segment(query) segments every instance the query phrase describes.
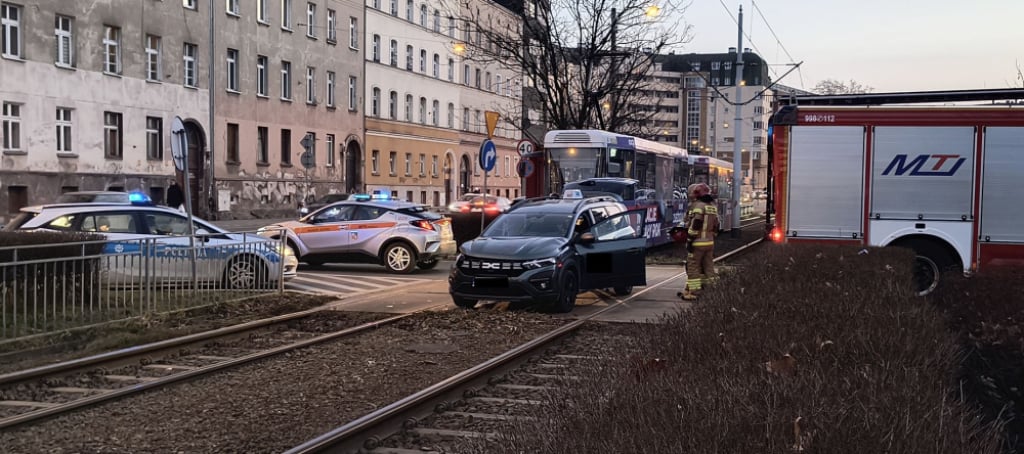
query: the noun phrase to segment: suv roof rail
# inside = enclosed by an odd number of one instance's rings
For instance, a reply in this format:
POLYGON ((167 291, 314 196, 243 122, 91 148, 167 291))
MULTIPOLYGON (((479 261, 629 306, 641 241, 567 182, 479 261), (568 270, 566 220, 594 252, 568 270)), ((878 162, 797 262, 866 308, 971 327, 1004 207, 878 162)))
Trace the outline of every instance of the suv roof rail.
POLYGON ((582 199, 578 202, 574 208, 574 210, 578 209, 585 205, 602 202, 618 202, 620 201, 613 196, 607 195, 609 196, 597 196, 589 197, 582 199))

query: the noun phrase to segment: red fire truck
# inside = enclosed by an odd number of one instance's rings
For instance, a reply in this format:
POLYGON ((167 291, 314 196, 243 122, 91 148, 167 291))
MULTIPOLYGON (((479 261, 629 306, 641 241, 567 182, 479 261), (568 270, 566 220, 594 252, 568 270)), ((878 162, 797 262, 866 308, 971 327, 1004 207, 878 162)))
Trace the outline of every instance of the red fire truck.
MULTIPOLYGON (((816 242, 908 247, 916 251, 915 278, 919 294, 928 294, 938 286, 943 271, 979 272, 996 265, 1024 265, 1024 105, 955 106, 933 105, 876 106, 872 100, 886 99, 884 95, 866 95, 830 103, 848 105, 809 105, 805 102, 779 107, 770 121, 769 164, 771 168, 770 209, 774 215, 767 234, 776 242, 816 242)), ((890 96, 888 101, 917 102, 938 100, 916 95, 890 96)), ((1004 98, 1024 99, 1024 90, 1011 90, 1004 98)))

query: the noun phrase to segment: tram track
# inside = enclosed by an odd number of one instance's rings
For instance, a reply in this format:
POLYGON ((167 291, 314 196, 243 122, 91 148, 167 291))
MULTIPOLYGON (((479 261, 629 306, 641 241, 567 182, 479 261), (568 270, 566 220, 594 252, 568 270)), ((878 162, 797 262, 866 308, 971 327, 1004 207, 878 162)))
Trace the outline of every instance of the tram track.
POLYGON ((0 375, 0 430, 15 428, 105 402, 120 399, 187 380, 205 376, 299 349, 351 336, 408 318, 420 312, 392 316, 313 309, 255 321, 233 326, 21 371, 0 375))
MULTIPOLYGON (((578 361, 601 361, 609 355, 600 348, 609 348, 610 342, 589 342, 579 334, 585 327, 593 325, 598 316, 622 308, 627 303, 646 293, 676 281, 674 276, 639 290, 627 297, 616 299, 605 308, 559 327, 514 348, 316 437, 288 450, 286 454, 328 453, 378 453, 405 454, 428 452, 461 452, 458 447, 465 446, 466 441, 495 439, 506 424, 530 413, 517 407, 538 405, 551 393, 579 378, 573 372, 578 361), (434 449, 438 444, 447 448, 434 449)), ((715 259, 718 264, 736 258, 749 251, 764 239, 758 238, 715 259)))

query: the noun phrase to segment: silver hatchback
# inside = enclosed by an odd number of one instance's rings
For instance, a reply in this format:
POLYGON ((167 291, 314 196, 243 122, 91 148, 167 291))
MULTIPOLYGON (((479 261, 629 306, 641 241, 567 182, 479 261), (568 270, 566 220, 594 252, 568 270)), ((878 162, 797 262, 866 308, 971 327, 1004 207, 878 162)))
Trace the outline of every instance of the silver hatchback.
POLYGON ((454 255, 456 246, 449 219, 431 211, 426 206, 408 202, 357 198, 351 200, 330 204, 299 219, 260 228, 260 235, 270 238, 278 238, 284 233, 287 242, 299 257, 299 261, 315 266, 327 263, 373 263, 382 265, 389 271, 395 273, 410 273, 416 268, 433 269, 442 257, 454 255))

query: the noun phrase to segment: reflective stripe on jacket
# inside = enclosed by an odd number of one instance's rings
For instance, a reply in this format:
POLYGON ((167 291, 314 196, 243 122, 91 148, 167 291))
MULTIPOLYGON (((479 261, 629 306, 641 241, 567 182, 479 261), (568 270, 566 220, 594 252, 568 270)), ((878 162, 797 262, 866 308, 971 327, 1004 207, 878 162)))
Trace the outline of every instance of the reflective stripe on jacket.
POLYGON ((687 212, 686 217, 686 224, 688 227, 688 234, 692 241, 693 246, 697 247, 702 246, 710 246, 714 244, 714 239, 718 232, 719 224, 717 208, 715 205, 706 203, 701 201, 696 201, 687 212))

